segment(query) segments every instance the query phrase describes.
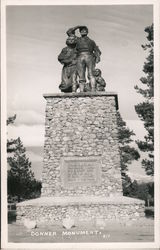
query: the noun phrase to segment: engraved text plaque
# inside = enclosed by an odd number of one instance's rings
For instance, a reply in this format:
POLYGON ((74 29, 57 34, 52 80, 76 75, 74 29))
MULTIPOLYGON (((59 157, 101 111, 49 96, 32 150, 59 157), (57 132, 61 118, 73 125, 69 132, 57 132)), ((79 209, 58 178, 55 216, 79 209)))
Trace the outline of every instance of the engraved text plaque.
POLYGON ((62 184, 64 188, 70 188, 78 186, 85 186, 100 185, 101 183, 101 162, 100 157, 64 157, 61 162, 61 176, 62 184))

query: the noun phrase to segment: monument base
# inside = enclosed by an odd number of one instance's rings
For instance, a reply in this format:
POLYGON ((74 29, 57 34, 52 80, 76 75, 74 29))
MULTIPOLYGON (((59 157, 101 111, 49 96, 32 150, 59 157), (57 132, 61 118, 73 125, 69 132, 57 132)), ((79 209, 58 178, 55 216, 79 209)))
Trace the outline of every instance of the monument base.
POLYGON ((57 224, 62 222, 62 220, 68 216, 75 220, 76 224, 80 222, 92 222, 100 219, 106 222, 110 220, 114 220, 118 221, 125 220, 138 220, 145 216, 144 209, 144 201, 137 199, 122 196, 108 197, 91 196, 87 197, 86 196, 82 197, 78 196, 79 197, 43 197, 35 199, 22 202, 17 204, 17 222, 22 223, 24 218, 29 218, 30 220, 34 220, 39 224, 46 223, 53 224, 57 224))

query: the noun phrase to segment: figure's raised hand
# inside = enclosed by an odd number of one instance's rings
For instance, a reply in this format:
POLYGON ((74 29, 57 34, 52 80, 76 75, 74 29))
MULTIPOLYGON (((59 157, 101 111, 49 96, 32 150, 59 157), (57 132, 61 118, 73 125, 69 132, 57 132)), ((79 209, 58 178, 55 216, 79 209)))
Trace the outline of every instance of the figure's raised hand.
POLYGON ((80 26, 79 25, 74 27, 73 27, 67 30, 67 32, 66 32, 68 36, 70 36, 74 34, 75 36, 75 32, 78 28, 79 29, 80 26))

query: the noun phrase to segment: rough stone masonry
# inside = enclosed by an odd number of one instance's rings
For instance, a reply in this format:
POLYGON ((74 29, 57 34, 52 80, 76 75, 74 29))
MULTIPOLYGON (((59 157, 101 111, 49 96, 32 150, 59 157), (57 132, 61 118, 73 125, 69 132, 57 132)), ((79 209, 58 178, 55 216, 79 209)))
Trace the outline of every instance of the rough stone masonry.
POLYGON ((105 92, 88 92, 84 93, 46 94, 44 96, 47 102, 46 107, 45 135, 44 152, 44 161, 42 181, 42 194, 40 198, 26 201, 17 204, 17 220, 22 222, 24 217, 34 220, 38 223, 62 223, 63 219, 69 216, 75 220, 80 222, 93 221, 103 220, 106 224, 108 220, 136 220, 144 217, 144 201, 123 196, 122 191, 122 185, 120 169, 120 155, 118 143, 117 113, 118 105, 117 94, 105 92))
MULTIPOLYGON (((107 197, 111 194, 122 194, 122 187, 120 169, 120 159, 117 134, 117 117, 116 112, 117 98, 116 94, 111 94, 102 92, 86 94, 85 93, 48 95, 44 95, 47 101, 46 110, 45 132, 44 163, 42 181, 42 196, 61 196, 90 195, 103 196, 107 197), (76 159, 82 160, 82 166, 85 160, 90 162, 91 167, 89 171, 94 171, 91 169, 97 157, 97 167, 99 164, 99 181, 96 186, 96 178, 88 174, 90 173, 83 174, 83 180, 76 180, 65 185, 65 173, 65 167, 63 167, 63 159, 67 161, 68 157, 73 161, 73 168, 75 168, 76 163, 76 159), (84 179, 86 175, 86 184, 84 179)), ((71 167, 69 168, 70 174, 74 174, 73 180, 76 177, 76 173, 72 173, 71 167)), ((81 168, 81 172, 85 171, 86 167, 81 168)), ((77 169, 80 173, 80 165, 77 169)))

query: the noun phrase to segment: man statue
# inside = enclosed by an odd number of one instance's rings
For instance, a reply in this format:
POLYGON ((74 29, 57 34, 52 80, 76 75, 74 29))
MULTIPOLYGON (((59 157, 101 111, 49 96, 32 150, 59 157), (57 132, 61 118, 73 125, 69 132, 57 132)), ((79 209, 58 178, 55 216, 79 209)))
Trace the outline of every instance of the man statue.
POLYGON ((96 83, 95 78, 93 72, 95 68, 95 63, 97 63, 101 60, 100 59, 101 52, 95 42, 88 37, 88 28, 85 26, 75 26, 77 27, 70 28, 67 32, 68 36, 72 36, 75 35, 75 32, 78 28, 82 37, 77 37, 76 49, 77 51, 77 71, 79 78, 79 84, 80 92, 84 92, 84 88, 86 81, 86 68, 88 72, 88 78, 91 84, 91 91, 96 91, 96 83))
POLYGON ((77 79, 77 65, 76 67, 77 61, 77 55, 76 44, 77 40, 76 36, 72 35, 68 37, 66 41, 67 47, 63 48, 61 52, 58 57, 59 62, 63 64, 64 65, 62 71, 61 83, 59 86, 62 92, 76 92, 78 86, 77 79))

